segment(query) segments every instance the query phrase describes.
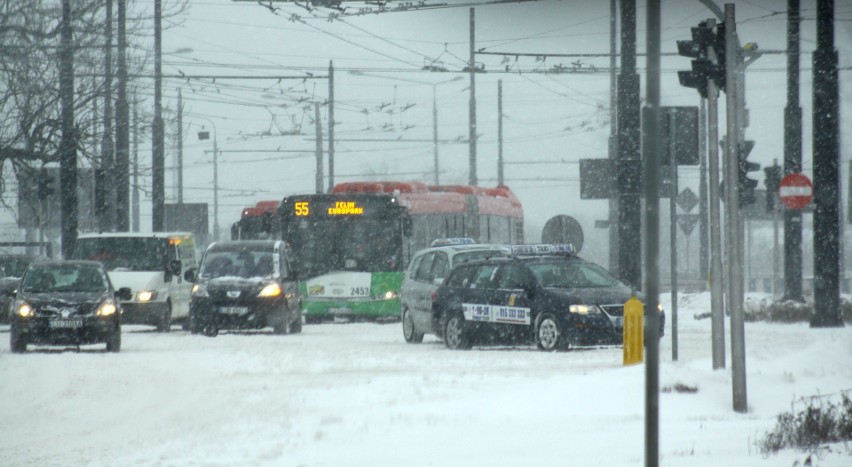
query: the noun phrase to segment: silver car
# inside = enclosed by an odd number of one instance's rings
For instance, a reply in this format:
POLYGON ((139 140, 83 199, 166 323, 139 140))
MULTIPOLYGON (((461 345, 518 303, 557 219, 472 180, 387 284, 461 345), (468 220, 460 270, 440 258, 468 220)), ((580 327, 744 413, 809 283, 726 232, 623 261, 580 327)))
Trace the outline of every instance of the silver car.
POLYGON ((405 341, 411 343, 421 343, 425 334, 441 335, 437 331, 439 324, 432 312, 432 303, 437 289, 452 268, 458 264, 474 260, 482 260, 495 257, 509 256, 510 251, 507 247, 493 244, 479 244, 457 241, 437 241, 432 244, 438 245, 418 251, 413 257, 405 274, 401 290, 401 319, 405 341))

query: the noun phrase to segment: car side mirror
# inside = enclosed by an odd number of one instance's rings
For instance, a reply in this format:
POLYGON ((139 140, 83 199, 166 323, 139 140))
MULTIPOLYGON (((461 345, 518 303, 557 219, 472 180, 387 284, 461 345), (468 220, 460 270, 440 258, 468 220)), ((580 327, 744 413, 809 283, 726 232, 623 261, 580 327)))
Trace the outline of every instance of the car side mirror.
POLYGON ((130 300, 132 297, 132 292, 130 288, 128 287, 120 287, 116 292, 116 297, 117 297, 122 300, 130 300))
POLYGON ((193 267, 192 269, 189 269, 184 272, 184 279, 189 282, 195 282, 197 279, 197 275, 196 271, 193 267))

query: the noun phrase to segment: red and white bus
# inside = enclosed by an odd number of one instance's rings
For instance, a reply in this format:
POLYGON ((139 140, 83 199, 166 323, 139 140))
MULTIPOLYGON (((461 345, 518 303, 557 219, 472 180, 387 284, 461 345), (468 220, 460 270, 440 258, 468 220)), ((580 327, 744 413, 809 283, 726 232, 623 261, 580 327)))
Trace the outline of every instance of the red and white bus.
POLYGON ((505 186, 490 188, 460 185, 429 185, 418 182, 402 182, 380 181, 376 182, 354 182, 340 183, 334 186, 331 193, 383 193, 396 195, 401 206, 406 207, 412 222, 412 235, 404 240, 405 264, 417 250, 428 247, 432 241, 438 238, 469 237, 480 243, 524 243, 524 217, 522 205, 511 190, 505 186))

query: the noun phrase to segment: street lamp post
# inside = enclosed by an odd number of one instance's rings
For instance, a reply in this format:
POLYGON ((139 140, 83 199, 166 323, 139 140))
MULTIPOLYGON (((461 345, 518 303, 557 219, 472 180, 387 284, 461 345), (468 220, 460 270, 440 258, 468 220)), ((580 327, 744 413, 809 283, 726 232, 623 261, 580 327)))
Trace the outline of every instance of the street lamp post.
MULTIPOLYGON (((215 125, 211 120, 205 118, 211 125, 213 129, 213 217, 213 240, 218 241, 219 236, 218 183, 218 158, 217 131, 215 125)), ((209 134, 202 126, 202 130, 198 132, 198 136, 199 140, 205 140, 209 139, 209 134)))

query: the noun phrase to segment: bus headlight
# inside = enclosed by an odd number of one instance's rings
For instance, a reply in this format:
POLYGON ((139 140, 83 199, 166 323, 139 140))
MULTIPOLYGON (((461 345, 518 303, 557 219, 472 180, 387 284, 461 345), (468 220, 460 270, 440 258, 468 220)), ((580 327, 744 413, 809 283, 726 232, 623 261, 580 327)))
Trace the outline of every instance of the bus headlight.
POLYGON ((275 283, 270 283, 263 288, 258 295, 260 297, 276 297, 282 294, 282 290, 279 284, 275 283))
POLYGON ((398 297, 398 293, 396 291, 390 290, 383 293, 373 296, 373 300, 392 300, 398 297))
POLYGON ((207 297, 209 296, 206 285, 200 284, 194 284, 191 290, 191 295, 194 297, 207 297))
POLYGON ((16 306, 16 311, 18 316, 26 318, 30 317, 34 315, 34 308, 25 302, 19 302, 16 306))
POLYGON ((100 305, 96 311, 95 315, 104 317, 113 315, 117 310, 115 303, 111 300, 107 300, 100 305))
POLYGON ((137 293, 136 298, 138 302, 147 302, 152 301, 157 299, 158 293, 156 290, 142 290, 137 293))

